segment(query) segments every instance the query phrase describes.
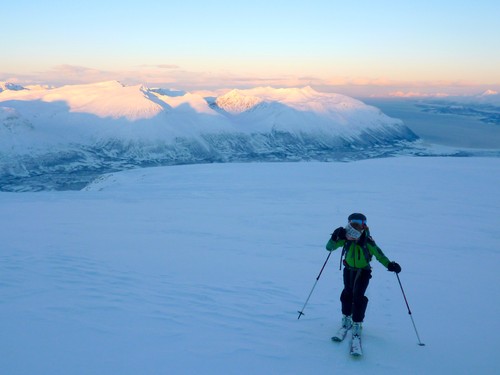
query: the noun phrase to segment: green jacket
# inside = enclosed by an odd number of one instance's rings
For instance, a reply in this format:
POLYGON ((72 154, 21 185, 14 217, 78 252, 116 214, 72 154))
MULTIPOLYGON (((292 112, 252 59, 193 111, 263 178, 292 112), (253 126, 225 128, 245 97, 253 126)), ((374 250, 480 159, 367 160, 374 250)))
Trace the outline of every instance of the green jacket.
POLYGON ((341 247, 346 246, 345 261, 348 266, 355 268, 370 268, 370 262, 373 255, 386 269, 390 261, 376 244, 370 235, 368 229, 367 229, 358 241, 353 241, 343 240, 333 241, 331 238, 326 245, 326 249, 329 251, 333 251, 341 247))

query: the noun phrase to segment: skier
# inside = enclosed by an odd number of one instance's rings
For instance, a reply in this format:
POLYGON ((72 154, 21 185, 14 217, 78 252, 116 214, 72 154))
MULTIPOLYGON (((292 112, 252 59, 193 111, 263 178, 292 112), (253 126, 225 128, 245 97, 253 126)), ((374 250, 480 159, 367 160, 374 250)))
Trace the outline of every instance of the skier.
POLYGON ((348 218, 348 226, 335 229, 326 245, 327 251, 332 251, 338 248, 343 247, 341 260, 344 265, 343 277, 344 287, 340 297, 342 314, 342 326, 332 340, 341 342, 345 337, 348 331, 352 327, 351 355, 361 355, 361 331, 367 305, 369 300, 365 295, 371 277, 371 269, 370 262, 373 256, 390 271, 398 273, 402 271, 399 264, 389 260, 371 237, 367 223, 366 216, 360 213, 353 213, 348 218))

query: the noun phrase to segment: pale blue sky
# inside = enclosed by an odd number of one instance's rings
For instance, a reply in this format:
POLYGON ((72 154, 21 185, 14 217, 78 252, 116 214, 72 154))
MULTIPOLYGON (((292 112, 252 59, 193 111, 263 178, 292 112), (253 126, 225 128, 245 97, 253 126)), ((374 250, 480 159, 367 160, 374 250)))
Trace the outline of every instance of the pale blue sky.
POLYGON ((361 1, 288 1, 257 0, 246 2, 217 0, 207 1, 121 1, 89 0, 82 2, 30 0, 15 0, 2 3, 2 36, 0 40, 0 80, 36 81, 57 84, 113 79, 134 82, 191 88, 211 88, 261 85, 288 86, 314 85, 324 87, 345 87, 350 86, 414 90, 436 90, 443 88, 500 87, 500 1, 397 0, 361 1))

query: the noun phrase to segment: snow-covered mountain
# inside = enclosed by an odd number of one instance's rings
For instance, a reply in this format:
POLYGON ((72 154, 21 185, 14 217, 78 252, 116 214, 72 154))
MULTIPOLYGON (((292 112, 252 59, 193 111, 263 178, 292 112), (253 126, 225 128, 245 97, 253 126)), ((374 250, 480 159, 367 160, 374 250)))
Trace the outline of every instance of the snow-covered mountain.
POLYGON ((496 125, 500 125, 500 95, 497 91, 491 90, 487 90, 477 95, 467 96, 454 96, 439 98, 429 98, 421 100, 421 108, 425 111, 435 113, 458 115, 472 118, 476 118, 485 123, 496 125))
POLYGON ((0 82, 0 92, 7 90, 16 91, 25 89, 23 86, 15 84, 16 83, 6 82, 0 82))
POLYGON ((399 120, 388 117, 376 108, 349 97, 337 94, 321 93, 309 87, 286 89, 263 87, 246 90, 232 90, 220 96, 208 97, 193 93, 138 86, 127 86, 115 81, 92 84, 57 87, 25 87, 4 83, 0 95, 0 176, 3 190, 59 188, 76 188, 88 182, 96 174, 138 166, 237 161, 325 160, 356 159, 383 155, 401 148, 401 143, 414 141, 418 137, 399 120))

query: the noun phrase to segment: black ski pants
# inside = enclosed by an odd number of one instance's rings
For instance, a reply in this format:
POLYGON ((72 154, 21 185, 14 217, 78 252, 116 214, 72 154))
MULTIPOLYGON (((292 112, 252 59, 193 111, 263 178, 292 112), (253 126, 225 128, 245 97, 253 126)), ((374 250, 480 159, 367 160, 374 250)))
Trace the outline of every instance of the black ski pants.
POLYGON ((345 266, 343 273, 344 288, 340 297, 342 308, 342 314, 349 316, 352 315, 353 322, 363 322, 368 302, 368 299, 365 295, 371 276, 371 269, 357 269, 345 266))

